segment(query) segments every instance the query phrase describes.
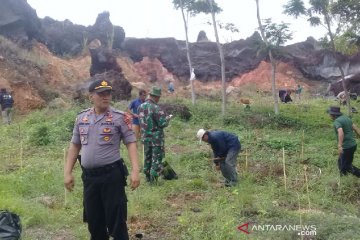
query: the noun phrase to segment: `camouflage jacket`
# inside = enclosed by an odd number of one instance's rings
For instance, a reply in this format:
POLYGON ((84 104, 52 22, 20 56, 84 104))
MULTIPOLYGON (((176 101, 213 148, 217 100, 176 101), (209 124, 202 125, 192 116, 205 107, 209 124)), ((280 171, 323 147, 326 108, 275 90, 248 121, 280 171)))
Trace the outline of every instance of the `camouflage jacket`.
POLYGON ((143 143, 150 143, 154 146, 164 146, 164 133, 163 128, 167 127, 169 122, 165 114, 157 104, 151 99, 147 99, 146 101, 139 106, 138 110, 140 123, 141 133, 141 138, 143 143))

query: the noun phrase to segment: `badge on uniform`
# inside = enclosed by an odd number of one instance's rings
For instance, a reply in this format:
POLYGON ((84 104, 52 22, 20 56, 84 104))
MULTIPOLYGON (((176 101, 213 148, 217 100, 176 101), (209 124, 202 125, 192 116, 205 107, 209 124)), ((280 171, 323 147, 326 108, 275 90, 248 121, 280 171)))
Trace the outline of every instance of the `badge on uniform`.
POLYGON ((103 131, 103 133, 110 133, 111 132, 111 128, 104 128, 103 131))
POLYGON ((107 142, 110 140, 110 137, 108 136, 104 136, 103 139, 106 143, 107 142))
POLYGON ((84 116, 82 119, 83 122, 88 122, 88 120, 87 116, 84 116))

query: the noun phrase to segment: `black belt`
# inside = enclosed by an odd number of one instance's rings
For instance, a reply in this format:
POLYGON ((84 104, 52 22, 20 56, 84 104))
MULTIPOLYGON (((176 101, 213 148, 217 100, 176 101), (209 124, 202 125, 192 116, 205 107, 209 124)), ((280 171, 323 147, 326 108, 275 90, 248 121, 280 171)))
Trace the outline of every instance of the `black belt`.
POLYGON ((106 174, 112 171, 113 169, 118 168, 123 164, 121 159, 110 164, 105 165, 100 167, 89 169, 85 169, 87 168, 82 167, 82 170, 85 175, 92 176, 97 176, 101 175, 106 174))

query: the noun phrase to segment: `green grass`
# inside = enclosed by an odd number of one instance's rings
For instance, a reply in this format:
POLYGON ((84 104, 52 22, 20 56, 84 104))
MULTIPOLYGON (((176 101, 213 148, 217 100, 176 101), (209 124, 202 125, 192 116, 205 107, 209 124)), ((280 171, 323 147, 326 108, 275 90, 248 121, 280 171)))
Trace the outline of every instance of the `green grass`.
MULTIPOLYGON (((188 122, 175 117, 165 131, 166 139, 166 159, 180 176, 178 180, 166 181, 162 180, 156 185, 147 185, 142 175, 142 185, 134 192, 127 189, 129 214, 128 223, 131 235, 138 232, 145 232, 145 239, 302 239, 293 231, 255 231, 247 235, 237 230, 238 226, 248 222, 259 225, 269 224, 274 225, 299 224, 316 226, 316 239, 356 239, 360 232, 359 207, 359 198, 360 180, 352 176, 344 177, 340 179, 337 168, 335 136, 330 119, 324 110, 335 102, 321 99, 307 99, 299 104, 280 104, 280 116, 274 116, 270 98, 256 100, 249 111, 245 111, 242 105, 229 104, 226 116, 221 116, 221 103, 202 99, 193 107, 190 101, 181 99, 161 99, 165 101, 186 104, 194 115, 188 122), (209 146, 199 143, 195 136, 199 128, 227 130, 238 135, 244 150, 239 157, 240 185, 232 188, 223 188, 219 182, 221 174, 214 171, 209 160, 212 154, 209 146), (284 188, 283 161, 282 148, 285 152, 287 183, 287 189, 284 188), (245 162, 247 152, 247 167, 245 162), (307 167, 305 172, 304 161, 307 167)), ((20 215, 24 229, 23 236, 24 240, 43 239, 54 239, 61 237, 68 239, 88 239, 87 227, 82 222, 82 185, 80 177, 81 171, 79 167, 75 168, 76 183, 74 191, 66 194, 66 204, 63 182, 64 151, 68 146, 73 124, 77 113, 82 107, 77 106, 71 110, 57 109, 37 111, 25 117, 18 117, 13 125, 0 127, 0 154, 2 163, 0 167, 0 208, 14 211, 20 215)), ((115 103, 116 107, 125 110, 126 103, 115 103)), ((359 124, 360 116, 355 114, 352 119, 359 124)), ((354 165, 360 165, 358 154, 356 154, 354 165)), ((124 145, 121 152, 128 162, 124 145)))

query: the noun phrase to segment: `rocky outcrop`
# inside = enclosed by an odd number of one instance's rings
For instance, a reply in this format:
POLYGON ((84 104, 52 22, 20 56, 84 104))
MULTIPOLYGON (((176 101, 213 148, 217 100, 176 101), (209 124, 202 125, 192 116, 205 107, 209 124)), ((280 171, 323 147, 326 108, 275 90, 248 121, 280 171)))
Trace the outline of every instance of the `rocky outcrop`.
MULTIPOLYGON (((138 39, 130 38, 125 40, 123 47, 133 61, 137 62, 142 60, 145 57, 158 58, 166 69, 182 80, 188 80, 189 76, 188 64, 186 56, 186 46, 184 41, 178 41, 173 38, 155 39, 138 39)), ((261 43, 261 36, 256 32, 254 35, 245 40, 235 41, 228 44, 224 44, 224 50, 226 65, 226 76, 228 82, 233 77, 254 69, 265 57, 265 54, 259 54, 261 43)), ((196 78, 201 81, 206 81, 217 80, 221 78, 220 63, 220 59, 216 42, 202 42, 190 43, 191 58, 196 78)))
POLYGON ((57 21, 47 17, 42 20, 42 26, 43 36, 39 39, 48 47, 50 51, 60 56, 69 55, 77 55, 83 51, 88 43, 96 39, 100 40, 103 47, 119 49, 125 37, 125 32, 121 27, 113 25, 110 21, 108 12, 104 12, 99 14, 94 25, 93 26, 85 27, 81 25, 73 24, 70 20, 61 21, 57 21))
MULTIPOLYGON (((89 47, 91 58, 90 76, 94 76, 96 74, 103 73, 112 70, 121 73, 122 71, 121 67, 118 64, 116 60, 116 56, 114 55, 113 51, 107 48, 101 47, 103 46, 99 46, 97 47, 89 47)), ((95 39, 92 43, 96 41, 95 39)))
MULTIPOLYGON (((356 94, 360 95, 360 73, 357 74, 349 75, 346 77, 345 76, 345 81, 348 92, 349 91, 352 93, 358 93, 356 94)), ((343 91, 342 81, 341 79, 331 84, 329 90, 331 92, 336 96, 341 92, 343 91)))
POLYGON ((43 33, 42 37, 39 41, 44 43, 51 52, 59 56, 74 55, 79 54, 85 47, 87 36, 86 29, 84 26, 73 24, 71 21, 67 20, 61 22, 53 19, 49 17, 45 17, 42 21, 43 33))
POLYGON ((77 86, 77 88, 73 97, 75 99, 79 100, 80 102, 84 101, 84 100, 88 94, 88 89, 90 85, 93 81, 101 79, 105 79, 110 82, 113 88, 113 100, 119 101, 120 100, 129 100, 131 97, 131 93, 132 87, 130 83, 125 79, 122 73, 112 70, 107 72, 96 74, 89 79, 85 82, 77 86))
POLYGON ((31 40, 34 39, 46 45, 51 52, 59 56, 73 56, 82 52, 88 43, 95 39, 99 39, 104 47, 119 49, 125 37, 125 33, 122 27, 113 25, 110 20, 110 16, 109 12, 104 12, 99 14, 94 25, 86 27, 81 25, 73 24, 70 20, 58 21, 48 17, 41 19, 38 18, 35 10, 28 4, 26 0, 2 0, 0 11, 0 34, 5 36, 15 42, 25 45, 31 40))
POLYGON ((41 26, 40 20, 38 18, 35 10, 30 7, 26 0, 2 0, 0 10, 0 34, 22 45, 26 44, 28 41, 39 37, 39 30, 41 26))
POLYGON ((104 47, 111 49, 120 49, 121 45, 125 38, 125 33, 122 27, 113 25, 110 20, 110 16, 109 12, 104 12, 99 14, 94 25, 87 28, 88 36, 88 41, 90 42, 95 39, 101 40, 100 41, 104 47))
POLYGON ((89 48, 91 55, 91 61, 90 74, 91 78, 84 84, 81 85, 78 92, 78 97, 81 98, 87 90, 91 82, 96 80, 103 79, 110 81, 113 87, 113 98, 116 100, 126 100, 130 99, 131 95, 132 86, 124 76, 121 68, 117 62, 116 57, 113 51, 107 48, 102 47, 99 40, 95 39, 89 44, 89 48))
POLYGON ((195 42, 204 42, 209 41, 208 39, 205 31, 201 30, 198 34, 197 41, 195 42))
POLYGON ((360 62, 358 63, 338 53, 334 56, 332 52, 328 50, 322 49, 318 42, 312 38, 308 38, 305 42, 298 43, 287 46, 283 48, 284 53, 282 61, 283 60, 292 62, 303 74, 305 76, 310 79, 314 79, 323 80, 323 79, 332 80, 337 78, 341 76, 337 63, 339 61, 346 74, 353 74, 360 62))

